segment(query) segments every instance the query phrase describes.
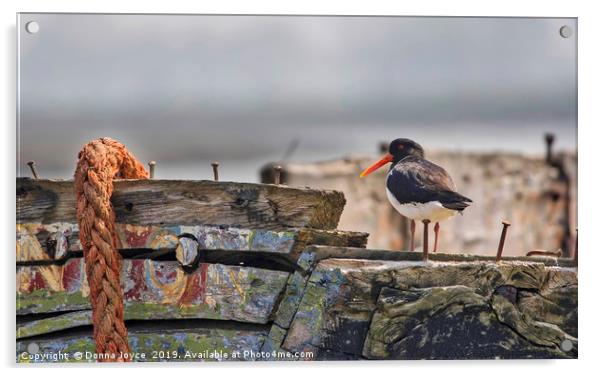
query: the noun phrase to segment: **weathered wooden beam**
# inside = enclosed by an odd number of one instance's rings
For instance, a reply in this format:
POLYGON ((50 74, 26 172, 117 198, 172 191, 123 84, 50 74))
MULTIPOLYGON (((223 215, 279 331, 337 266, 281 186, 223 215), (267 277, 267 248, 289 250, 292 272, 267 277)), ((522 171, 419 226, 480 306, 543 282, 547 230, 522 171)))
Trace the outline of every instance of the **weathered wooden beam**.
MULTIPOLYGON (((422 254, 418 252, 414 252, 390 250, 380 250, 351 247, 328 246, 316 245, 309 245, 304 251, 314 254, 314 261, 332 258, 369 260, 406 261, 422 261, 422 254)), ((540 263, 547 266, 569 267, 568 268, 577 266, 574 260, 566 258, 560 258, 540 256, 538 257, 514 256, 502 257, 503 261, 536 263, 540 263)), ((480 261, 482 262, 495 261, 496 256, 485 256, 470 254, 448 253, 442 253, 438 252, 429 255, 429 261, 448 262, 471 262, 480 261)))
POLYGON ((16 338, 19 339, 44 334, 60 331, 65 329, 74 328, 82 326, 91 325, 92 321, 92 310, 82 310, 80 311, 73 311, 45 318, 35 319, 24 322, 17 322, 16 338))
MULTIPOLYGON (((119 241, 119 248, 123 250, 175 250, 178 246, 178 237, 189 236, 198 242, 200 250, 225 250, 266 252, 295 255, 307 246, 316 244, 323 245, 365 247, 368 237, 366 233, 301 228, 278 231, 220 226, 153 226, 116 223, 116 231, 119 241)), ((16 262, 23 262, 58 259, 65 257, 67 251, 80 256, 82 251, 78 225, 74 223, 20 223, 16 227, 17 245, 16 262)))
MULTIPOLYGON (((129 341, 131 350, 137 357, 131 360, 138 362, 179 361, 195 362, 206 361, 220 361, 257 360, 252 357, 259 351, 269 329, 263 326, 248 328, 244 326, 238 329, 235 324, 222 327, 201 327, 170 329, 135 329, 129 331, 129 341)), ((65 336, 49 339, 21 340, 17 342, 16 350, 17 362, 22 363, 37 363, 94 362, 95 345, 91 333, 84 333, 77 335, 65 336), (38 350, 34 353, 30 354, 31 349, 38 350)))
MULTIPOLYGON (((115 184, 112 202, 115 209, 117 222, 142 225, 233 225, 244 228, 271 229, 279 230, 294 227, 307 227, 319 229, 335 229, 337 225, 345 203, 345 198, 341 192, 308 189, 262 184, 204 181, 160 180, 117 180, 115 184)), ((16 186, 18 223, 75 223, 75 197, 72 181, 18 178, 16 186)))
MULTIPOLYGON (((266 323, 269 319, 288 279, 289 273, 249 267, 202 263, 197 269, 190 273, 186 273, 177 262, 161 262, 142 260, 124 260, 121 276, 124 293, 126 319, 161 319, 200 318, 258 323, 266 323)), ((90 309, 89 288, 85 276, 83 259, 70 259, 63 265, 17 266, 17 315, 90 309)))

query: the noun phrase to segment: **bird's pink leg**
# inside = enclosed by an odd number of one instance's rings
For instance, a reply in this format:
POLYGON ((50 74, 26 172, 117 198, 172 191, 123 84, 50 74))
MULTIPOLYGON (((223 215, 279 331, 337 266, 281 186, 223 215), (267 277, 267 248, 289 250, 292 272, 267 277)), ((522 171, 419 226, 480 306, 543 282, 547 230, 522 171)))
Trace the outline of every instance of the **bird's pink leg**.
POLYGON ((437 252, 438 248, 439 232, 440 227, 439 222, 437 222, 434 227, 435 238, 434 243, 434 248, 433 252, 437 252))
POLYGON ((415 235, 416 225, 415 220, 412 219, 411 221, 410 228, 411 232, 410 245, 410 251, 414 251, 415 247, 415 235))

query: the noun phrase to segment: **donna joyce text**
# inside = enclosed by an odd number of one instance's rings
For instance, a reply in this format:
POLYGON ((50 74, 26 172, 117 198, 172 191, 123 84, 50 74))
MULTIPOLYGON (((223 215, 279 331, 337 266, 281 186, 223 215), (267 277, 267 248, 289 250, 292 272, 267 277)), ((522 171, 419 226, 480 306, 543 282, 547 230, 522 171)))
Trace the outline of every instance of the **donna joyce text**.
POLYGON ((118 353, 108 353, 104 354, 87 351, 83 352, 67 353, 63 352, 51 353, 39 353, 31 354, 25 351, 20 355, 19 360, 23 362, 53 362, 74 360, 75 361, 94 361, 120 358, 129 359, 135 361, 148 361, 169 359, 178 360, 208 360, 269 359, 274 360, 283 359, 312 359, 315 355, 311 352, 262 351, 245 350, 241 351, 207 350, 199 351, 178 350, 166 351, 157 350, 150 353, 140 352, 118 353))

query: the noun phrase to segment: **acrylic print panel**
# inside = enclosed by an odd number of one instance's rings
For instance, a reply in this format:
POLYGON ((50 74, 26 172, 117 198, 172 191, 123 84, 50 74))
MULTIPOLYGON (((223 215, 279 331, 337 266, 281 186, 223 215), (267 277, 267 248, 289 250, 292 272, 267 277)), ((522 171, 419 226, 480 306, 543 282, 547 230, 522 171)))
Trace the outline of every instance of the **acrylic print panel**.
POLYGON ((284 360, 577 358, 577 337, 577 20, 572 18, 501 18, 63 14, 18 14, 17 303, 17 362, 284 360))

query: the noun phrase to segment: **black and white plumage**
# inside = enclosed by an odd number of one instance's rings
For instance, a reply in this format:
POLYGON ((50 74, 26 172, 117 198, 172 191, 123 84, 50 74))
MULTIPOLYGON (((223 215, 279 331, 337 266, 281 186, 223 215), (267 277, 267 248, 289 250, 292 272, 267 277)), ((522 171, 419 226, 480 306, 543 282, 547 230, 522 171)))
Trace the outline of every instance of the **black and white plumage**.
POLYGON ((396 210, 404 216, 412 220, 412 238, 411 245, 413 249, 415 224, 413 220, 427 221, 436 223, 435 230, 435 250, 437 249, 438 241, 439 222, 461 212, 469 206, 472 200, 456 192, 455 186, 449 174, 441 167, 425 159, 423 147, 411 140, 401 138, 393 141, 389 146, 389 153, 379 161, 365 170, 360 176, 365 176, 388 163, 392 163, 386 182, 386 191, 388 199, 396 210))
POLYGON ((448 218, 468 207, 472 201, 468 198, 457 193, 453 181, 447 172, 439 166, 420 157, 414 156, 407 156, 392 165, 386 181, 386 191, 390 202, 400 214, 415 220, 422 220, 427 219, 434 223, 448 218))

